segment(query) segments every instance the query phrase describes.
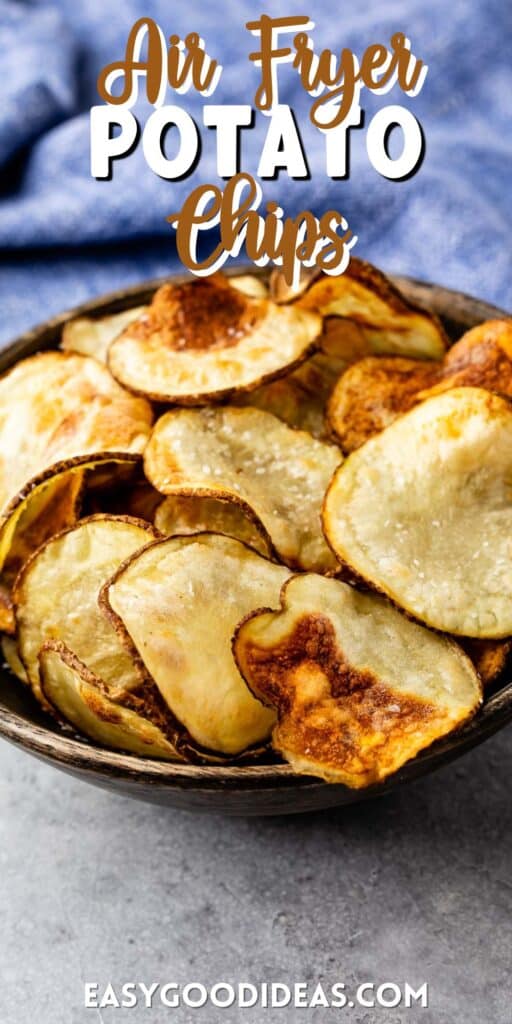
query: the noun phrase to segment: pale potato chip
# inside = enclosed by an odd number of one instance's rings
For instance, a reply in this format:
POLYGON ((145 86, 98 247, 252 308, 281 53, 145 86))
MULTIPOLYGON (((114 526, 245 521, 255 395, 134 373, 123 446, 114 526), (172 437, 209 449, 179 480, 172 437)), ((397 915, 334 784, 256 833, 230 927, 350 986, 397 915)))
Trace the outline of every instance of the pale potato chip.
POLYGON ((251 408, 236 408, 227 406, 215 409, 170 411, 158 420, 146 450, 144 464, 146 476, 161 493, 223 498, 236 503, 260 524, 281 560, 293 567, 326 571, 333 569, 336 563, 323 537, 320 512, 323 496, 334 471, 343 458, 338 448, 312 438, 308 433, 290 428, 269 413, 251 408))
POLYGON ((428 364, 423 361, 397 358, 369 358, 361 360, 345 372, 332 392, 328 406, 328 420, 344 451, 352 451, 416 404, 435 394, 461 386, 476 386, 512 397, 512 320, 494 320, 481 324, 466 333, 447 353, 442 362, 428 364))
POLYGON ((447 342, 446 335, 438 318, 408 302, 387 277, 370 264, 352 257, 346 271, 337 277, 324 275, 313 280, 294 305, 301 308, 319 312, 324 317, 339 317, 346 321, 352 321, 359 327, 360 333, 356 338, 353 328, 347 322, 346 341, 342 326, 339 331, 335 352, 331 342, 331 353, 349 359, 353 358, 354 342, 359 349, 359 354, 392 354, 430 359, 439 359, 443 356, 447 342))
POLYGON ((272 734, 273 747, 287 759, 296 771, 357 788, 367 786, 390 775, 432 742, 456 729, 475 712, 481 702, 481 687, 473 665, 454 642, 408 620, 386 600, 372 593, 361 593, 341 581, 310 574, 294 577, 283 587, 281 611, 257 611, 237 628, 233 648, 239 668, 253 693, 267 706, 276 709, 279 721, 272 734))
POLYGON ((254 275, 238 274, 236 275, 230 275, 228 280, 232 287, 253 298, 268 298, 269 294, 269 290, 267 285, 263 279, 254 275))
POLYGON ((159 401, 197 405, 255 388, 265 381, 281 376, 305 359, 312 350, 321 328, 321 318, 315 313, 290 307, 281 307, 264 298, 253 298, 232 286, 228 280, 219 274, 178 284, 163 285, 156 293, 147 312, 110 344, 107 362, 115 378, 133 391, 159 401))
POLYGON ((418 619, 435 628, 458 635, 479 638, 506 638, 512 634, 512 411, 510 402, 483 389, 458 388, 423 402, 350 455, 331 482, 324 504, 324 529, 332 547, 349 568, 418 619))
POLYGON ((215 498, 202 497, 170 496, 162 500, 159 494, 160 503, 155 513, 154 524, 157 530, 165 536, 188 535, 209 532, 227 535, 243 542, 264 556, 270 556, 270 546, 262 532, 240 506, 231 502, 215 498))
POLYGON ((234 756, 267 740, 274 721, 274 714, 265 708, 251 695, 240 676, 231 654, 231 639, 235 626, 248 613, 263 605, 278 603, 280 588, 290 572, 263 558, 237 540, 214 534, 204 534, 193 537, 176 537, 155 543, 126 562, 102 592, 102 598, 120 628, 124 628, 171 711, 187 732, 192 743, 208 751, 234 756))
POLYGON ((108 348, 110 344, 127 326, 146 312, 147 306, 138 306, 113 314, 100 317, 81 317, 68 321, 63 328, 60 348, 65 351, 71 351, 92 357, 106 364, 108 348))
POLYGON ((46 641, 39 654, 39 667, 42 692, 47 703, 64 719, 95 742, 107 747, 121 750, 140 756, 174 761, 180 758, 175 748, 163 731, 136 712, 121 706, 112 700, 102 686, 102 681, 87 668, 66 645, 59 641, 46 641))
POLYGON ((13 592, 19 650, 35 695, 42 700, 37 656, 45 640, 58 639, 65 643, 90 670, 104 681, 112 698, 117 699, 144 681, 145 675, 140 666, 126 651, 111 623, 98 606, 99 591, 123 560, 158 536, 148 523, 126 517, 99 515, 82 520, 74 527, 51 539, 26 563, 16 581, 13 592))
POLYGON ((108 370, 92 358, 68 352, 47 351, 28 358, 18 363, 0 379, 0 515, 3 519, 26 487, 50 469, 54 471, 62 463, 80 456, 111 453, 141 453, 144 447, 152 424, 152 410, 147 402, 128 393, 113 380, 108 370))
POLYGON ((12 636, 8 635, 4 635, 1 640, 2 652, 6 663, 11 672, 24 683, 28 685, 28 679, 25 668, 21 660, 16 639, 12 636))

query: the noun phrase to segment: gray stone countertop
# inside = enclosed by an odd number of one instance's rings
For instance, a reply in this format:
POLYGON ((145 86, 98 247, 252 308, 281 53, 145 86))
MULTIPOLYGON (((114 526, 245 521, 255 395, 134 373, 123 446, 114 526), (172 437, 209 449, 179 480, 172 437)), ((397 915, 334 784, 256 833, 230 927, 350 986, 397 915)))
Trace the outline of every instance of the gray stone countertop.
POLYGON ((0 1017, 2 1024, 163 1024, 170 1021, 203 1024, 286 1024, 346 1021, 350 1024, 509 1024, 512 1020, 510 961, 512 930, 511 824, 512 732, 505 731, 456 763, 385 798, 338 811, 278 819, 231 819, 163 809, 112 795, 71 779, 3 742, 0 746, 0 920, 1 924, 0 1017), (429 1008, 358 1010, 230 1010, 110 1009, 84 1009, 83 982, 159 981, 268 981, 297 982, 317 979, 326 985, 343 979, 351 989, 362 981, 429 982, 429 1008))

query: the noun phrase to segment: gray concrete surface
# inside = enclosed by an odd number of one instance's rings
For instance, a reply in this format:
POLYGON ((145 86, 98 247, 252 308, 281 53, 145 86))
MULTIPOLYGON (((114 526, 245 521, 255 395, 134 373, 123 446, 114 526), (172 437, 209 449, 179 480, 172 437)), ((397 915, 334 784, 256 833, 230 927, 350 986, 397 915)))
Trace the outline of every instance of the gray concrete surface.
POLYGON ((512 932, 511 823, 512 731, 507 731, 453 765, 385 799, 346 810, 286 819, 225 819, 164 810, 110 795, 72 780, 4 743, 0 744, 0 1019, 3 1024, 159 1024, 169 1021, 204 1024, 280 1024, 346 1021, 353 1024, 510 1024, 512 1017, 510 958, 512 932), (319 978, 326 985, 342 979, 351 987, 364 980, 430 983, 430 1008, 363 1010, 258 1010, 84 1009, 83 982, 163 981, 300 981, 319 978))

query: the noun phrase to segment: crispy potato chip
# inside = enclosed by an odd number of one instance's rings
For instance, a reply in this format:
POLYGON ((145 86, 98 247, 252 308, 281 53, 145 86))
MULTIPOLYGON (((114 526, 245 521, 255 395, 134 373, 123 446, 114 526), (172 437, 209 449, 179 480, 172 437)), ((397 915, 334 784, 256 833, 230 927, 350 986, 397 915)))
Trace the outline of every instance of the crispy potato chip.
POLYGON ((461 386, 475 386, 512 396, 512 321, 487 321, 467 332, 447 353, 442 363, 430 364, 417 360, 370 358, 361 360, 345 372, 334 389, 328 405, 328 417, 331 428, 339 439, 345 452, 352 451, 416 404, 435 394, 461 386))
POLYGON ((305 432, 294 430, 269 413, 251 408, 222 407, 215 409, 170 411, 158 420, 146 450, 144 465, 147 478, 162 493, 223 498, 239 505, 260 525, 280 558, 289 566, 324 571, 334 568, 336 563, 326 544, 322 531, 320 509, 323 496, 334 471, 342 459, 339 449, 315 439, 305 432))
POLYGON ((237 663, 253 694, 279 714, 272 738, 273 745, 298 771, 357 788, 367 786, 388 776, 424 748, 462 724, 481 703, 481 687, 473 665, 454 642, 408 620, 385 599, 370 593, 360 593, 343 582, 314 575, 301 575, 288 580, 282 591, 282 611, 256 612, 236 629, 233 647, 237 663))
POLYGON ((120 626, 124 628, 175 717, 182 723, 194 743, 202 748, 226 755, 237 755, 254 745, 266 740, 274 722, 274 714, 264 707, 249 693, 234 663, 231 651, 231 636, 239 620, 256 608, 278 602, 280 589, 289 574, 286 569, 263 558, 235 539, 213 534, 205 534, 192 537, 177 537, 158 542, 125 563, 102 592, 102 599, 120 626))
POLYGON ((10 634, 15 634, 15 618, 12 600, 9 588, 5 581, 0 581, 0 631, 10 634))
POLYGON ((235 399, 234 404, 242 406, 249 405, 271 413, 289 425, 307 431, 316 438, 323 439, 327 438, 327 430, 325 414, 327 400, 337 380, 346 367, 345 361, 320 353, 315 354, 289 375, 262 386, 249 394, 245 394, 235 399))
POLYGON ((446 632, 476 638, 507 638, 512 632, 512 408, 510 402, 482 389, 458 388, 423 402, 353 453, 335 475, 325 498, 324 525, 327 538, 340 558, 353 571, 422 622, 446 632))
POLYGON ((253 298, 234 287, 222 274, 178 284, 166 284, 157 291, 147 312, 112 342, 108 354, 108 364, 115 377, 131 390, 159 401, 197 405, 255 388, 263 382, 280 376, 300 363, 313 349, 315 340, 321 329, 321 320, 317 314, 291 307, 279 307, 267 299, 253 298))
POLYGON ((28 685, 28 679, 25 668, 21 660, 16 640, 13 636, 5 635, 1 639, 2 652, 6 663, 11 672, 24 683, 28 685))
POLYGON ((512 320, 493 320, 484 322, 468 331, 448 351, 443 361, 437 380, 426 384, 418 396, 419 401, 443 391, 462 386, 479 387, 512 397, 512 320))
POLYGON ((488 686, 500 676, 507 663, 512 646, 512 640, 483 640, 459 638, 460 644, 474 665, 484 686, 488 686))
POLYGON ((382 430, 418 402, 418 391, 436 379, 438 364, 430 364, 423 361, 400 358, 368 357, 357 362, 343 373, 334 388, 327 404, 327 414, 329 425, 339 441, 344 452, 349 453, 355 450, 371 437, 382 430))
POLYGON ((270 555, 270 545, 251 519, 239 505, 221 499, 204 497, 170 496, 162 500, 159 494, 160 503, 154 517, 154 524, 157 530, 165 536, 190 535, 207 532, 222 534, 232 537, 244 543, 266 557, 270 555))
POLYGON ((93 357, 101 362, 106 363, 108 347, 113 340, 130 324, 146 312, 147 306, 139 306, 111 315, 100 317, 80 317, 69 321, 64 325, 60 347, 63 351, 70 351, 93 357))
POLYGON ((16 496, 0 517, 0 566, 6 566, 6 573, 10 581, 34 543, 40 541, 47 529, 49 537, 68 524, 72 525, 79 510, 84 474, 99 467, 105 473, 107 466, 110 479, 118 466, 135 468, 140 462, 140 456, 120 452, 77 457, 60 462, 31 480, 16 496), (44 508, 50 521, 46 522, 44 508))
POLYGON ((359 355, 372 353, 414 356, 426 359, 440 359, 443 355, 448 341, 438 317, 410 304, 387 277, 370 264, 352 257, 346 272, 336 277, 324 275, 313 280, 295 304, 300 308, 317 311, 324 317, 339 317, 346 321, 353 321, 361 329, 358 335, 348 323, 345 342, 342 325, 339 330, 335 354, 331 338, 331 353, 353 360, 354 343, 359 349, 359 355))
POLYGON ((31 498, 23 506, 3 567, 3 573, 6 579, 12 582, 23 565, 34 551, 52 536, 74 524, 78 517, 83 490, 85 471, 78 468, 74 471, 64 472, 49 479, 46 486, 35 489, 31 498))
POLYGON ((82 520, 74 527, 49 540, 25 565, 15 583, 13 594, 20 654, 35 695, 42 700, 37 658, 40 648, 46 640, 62 640, 92 672, 104 681, 112 698, 116 699, 142 682, 145 677, 140 665, 129 656, 107 617, 102 613, 98 605, 99 590, 125 558, 158 536, 148 523, 126 517, 99 515, 82 520))
POLYGON ((66 645, 59 641, 46 641, 39 654, 39 668, 43 695, 48 704, 66 721, 71 723, 77 730, 105 747, 123 750, 140 756, 172 760, 180 759, 176 749, 159 728, 134 711, 121 706, 113 701, 103 687, 100 679, 84 665, 66 645))
POLYGON ((111 452, 141 453, 144 447, 152 425, 152 410, 147 402, 128 393, 114 381, 108 371, 94 359, 73 353, 49 351, 28 358, 18 363, 0 379, 0 448, 2 455, 0 466, 0 511, 4 509, 32 479, 62 461, 79 456, 111 452))

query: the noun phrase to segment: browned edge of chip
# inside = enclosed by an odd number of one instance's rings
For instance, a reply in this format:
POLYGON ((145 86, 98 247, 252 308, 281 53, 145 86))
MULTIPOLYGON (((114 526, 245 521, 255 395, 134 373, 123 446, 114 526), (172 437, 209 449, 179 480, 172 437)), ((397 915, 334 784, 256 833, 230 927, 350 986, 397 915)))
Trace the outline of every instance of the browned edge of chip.
MULTIPOLYGON (((161 697, 170 720, 174 723, 176 730, 175 745, 177 750, 186 760, 196 764, 245 764, 257 761, 269 748, 269 744, 259 743, 234 756, 210 750, 197 743, 161 697)), ((132 658, 137 664, 142 660, 134 643, 121 618, 110 605, 108 590, 143 551, 139 549, 123 561, 113 575, 102 587, 99 593, 98 602, 103 612, 110 620, 119 638, 132 658)), ((184 536, 192 543, 205 536, 229 536, 213 531, 201 531, 201 533, 184 536)), ((160 537, 146 545, 143 550, 146 552, 151 548, 183 535, 178 534, 172 536, 160 537)), ((243 541, 230 537, 235 540, 253 554, 255 550, 243 541)), ((159 689, 144 665, 144 671, 154 687, 159 689)), ((260 553, 259 557, 266 558, 260 553)))

